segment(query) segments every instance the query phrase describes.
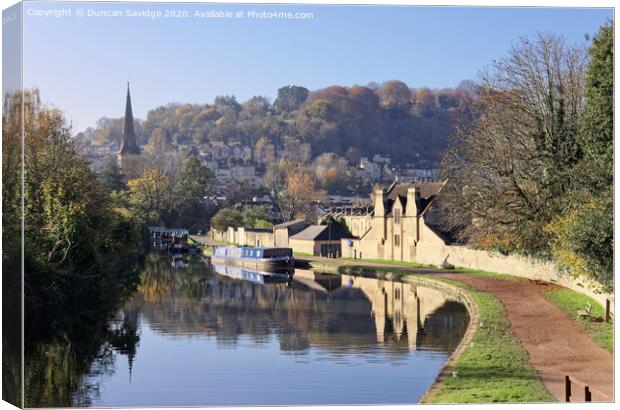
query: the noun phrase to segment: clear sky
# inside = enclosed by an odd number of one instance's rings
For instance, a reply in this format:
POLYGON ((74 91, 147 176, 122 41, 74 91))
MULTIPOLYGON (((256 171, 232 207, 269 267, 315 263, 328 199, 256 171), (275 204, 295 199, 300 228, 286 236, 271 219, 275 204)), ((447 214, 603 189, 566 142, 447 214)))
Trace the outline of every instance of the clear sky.
POLYGON ((93 125, 101 116, 118 117, 123 116, 126 81, 131 81, 134 116, 144 119, 149 109, 171 102, 208 103, 217 95, 232 94, 241 102, 255 95, 275 98, 278 87, 295 84, 314 89, 336 84, 346 86, 398 79, 413 87, 441 88, 455 86, 463 79, 475 79, 479 71, 492 60, 502 56, 520 36, 530 36, 538 32, 551 32, 563 35, 570 42, 585 42, 584 34, 594 34, 606 20, 613 18, 613 9, 525 8, 459 8, 455 7, 258 5, 107 3, 49 3, 27 2, 24 7, 24 86, 39 86, 44 101, 63 109, 78 131, 93 125), (312 13, 314 17, 302 19, 248 18, 248 11, 312 13), (194 12, 217 11, 245 11, 244 18, 227 17, 221 18, 195 17, 194 12), (128 16, 129 11, 142 11, 161 12, 162 16, 153 18, 128 16), (89 11, 122 12, 122 17, 89 16, 89 11), (165 16, 166 10, 175 10, 177 17, 165 16))

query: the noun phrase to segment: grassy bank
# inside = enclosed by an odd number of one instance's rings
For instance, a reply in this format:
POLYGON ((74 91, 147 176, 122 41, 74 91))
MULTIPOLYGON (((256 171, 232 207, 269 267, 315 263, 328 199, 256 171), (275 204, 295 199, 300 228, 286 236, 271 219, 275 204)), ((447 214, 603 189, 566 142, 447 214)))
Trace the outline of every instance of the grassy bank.
POLYGON ((551 287, 543 291, 545 298, 551 302, 557 307, 571 317, 575 318, 580 327, 586 332, 593 342, 613 353, 613 324, 604 322, 605 311, 603 306, 590 297, 565 288, 559 288, 551 287), (577 318, 577 311, 586 307, 587 303, 591 303, 592 307, 591 312, 591 318, 577 318))
POLYGON ((345 257, 337 259, 340 260, 355 262, 350 265, 363 265, 366 263, 372 263, 388 265, 398 267, 424 268, 425 269, 439 269, 437 266, 429 264, 422 264, 414 262, 402 261, 395 260, 373 259, 357 259, 345 257))
POLYGON ((457 281, 445 280, 467 290, 472 296, 479 307, 480 319, 480 326, 471 343, 457 360, 450 371, 457 372, 457 377, 447 378, 429 399, 429 403, 479 403, 502 402, 548 402, 555 401, 554 397, 549 393, 528 360, 527 353, 509 327, 504 307, 497 298, 489 294, 480 292, 457 281))
MULTIPOLYGON (((479 309, 480 319, 480 327, 467 347, 449 371, 458 373, 456 378, 447 378, 427 400, 431 403, 480 403, 503 402, 550 402, 555 401, 554 397, 547 391, 543 383, 529 362, 527 353, 511 330, 506 315, 505 308, 497 298, 487 293, 480 292, 458 281, 437 277, 436 279, 448 282, 464 289, 471 294, 479 309)), ((391 273, 396 277, 403 275, 419 275, 419 273, 399 267, 380 267, 358 264, 337 266, 337 272, 365 276, 374 273, 391 273)), ((455 269, 454 273, 463 273, 503 279, 516 280, 520 278, 484 271, 465 269, 455 269)))
MULTIPOLYGON (((556 400, 546 389, 543 383, 529 362, 527 353, 511 330, 504 307, 498 299, 490 294, 478 291, 471 287, 460 282, 442 277, 436 279, 448 282, 464 289, 472 296, 479 308, 480 326, 473 339, 449 370, 450 374, 455 371, 458 377, 445 379, 429 393, 428 402, 433 403, 545 402, 551 402, 556 400)), ((595 343, 613 353, 613 324, 601 320, 604 316, 604 308, 590 297, 565 288, 549 287, 542 287, 544 296, 567 314, 575 319, 595 343), (587 302, 592 304, 591 315, 598 320, 577 319, 577 310, 585 308, 587 302)), ((365 260, 355 260, 360 263, 344 264, 330 264, 340 273, 369 276, 374 273, 380 277, 389 272, 396 277, 406 275, 421 275, 410 267, 430 269, 430 267, 405 263, 392 263, 387 266, 364 265, 365 260)), ((523 279, 516 276, 456 267, 452 272, 513 281, 523 279)), ((320 267, 313 262, 313 267, 320 267)))
POLYGON ((450 272, 455 273, 462 273, 492 278, 499 279, 509 280, 514 281, 524 279, 517 276, 481 270, 466 268, 457 267, 457 268, 450 272))

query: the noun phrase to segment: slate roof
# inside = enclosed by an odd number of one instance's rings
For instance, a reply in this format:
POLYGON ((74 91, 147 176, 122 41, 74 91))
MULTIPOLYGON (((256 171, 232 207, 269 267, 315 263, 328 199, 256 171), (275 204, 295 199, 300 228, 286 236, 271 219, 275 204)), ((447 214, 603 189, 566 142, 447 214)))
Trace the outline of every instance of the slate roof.
POLYGON ((394 182, 388 188, 385 194, 384 204, 386 211, 386 216, 391 216, 392 208, 397 199, 401 199, 400 200, 404 209, 406 208, 407 200, 407 192, 409 188, 414 187, 420 192, 420 197, 417 206, 419 214, 424 212, 443 187, 444 183, 442 182, 429 182, 414 184, 401 183, 401 184, 394 182))
POLYGON ((274 225, 274 227, 272 228, 277 229, 288 228, 297 224, 303 223, 307 223, 308 222, 302 219, 295 219, 297 220, 293 220, 285 222, 280 224, 274 225))
POLYGON ((264 233, 268 233, 272 232, 272 229, 266 228, 256 228, 251 227, 247 228, 244 228, 244 231, 247 232, 264 233))
POLYGON ((353 236, 335 227, 331 227, 331 233, 328 225, 310 225, 310 226, 298 233, 290 237, 290 239, 305 240, 314 240, 318 241, 325 240, 339 240, 345 238, 351 238, 353 236))

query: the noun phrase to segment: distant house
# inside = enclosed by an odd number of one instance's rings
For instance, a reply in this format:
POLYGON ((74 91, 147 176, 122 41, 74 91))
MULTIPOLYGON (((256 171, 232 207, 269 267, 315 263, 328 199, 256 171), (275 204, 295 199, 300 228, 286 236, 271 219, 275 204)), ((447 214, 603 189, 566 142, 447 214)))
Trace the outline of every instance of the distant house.
POLYGON ((374 181, 380 180, 381 176, 382 166, 379 164, 369 160, 367 157, 362 157, 360 161, 359 167, 359 171, 358 176, 364 179, 368 179, 374 181))
POLYGON ((289 239, 289 245, 293 251, 318 256, 336 258, 342 256, 341 247, 341 240, 353 237, 350 234, 334 226, 326 225, 310 225, 299 233, 292 235, 289 239))
POLYGON ((309 226, 311 226, 309 222, 302 219, 298 219, 290 221, 280 224, 273 226, 274 239, 274 243, 275 247, 289 247, 289 238, 294 235, 300 232, 309 226))
POLYGON ((383 156, 379 154, 375 154, 372 159, 373 162, 380 164, 390 164, 391 162, 391 158, 388 156, 383 156))

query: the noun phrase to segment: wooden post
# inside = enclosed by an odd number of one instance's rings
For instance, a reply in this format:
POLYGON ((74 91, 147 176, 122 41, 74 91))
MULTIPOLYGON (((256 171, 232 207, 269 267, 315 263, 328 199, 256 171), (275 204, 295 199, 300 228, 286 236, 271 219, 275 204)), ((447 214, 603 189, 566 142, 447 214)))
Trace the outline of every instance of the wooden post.
POLYGON ((571 383, 570 379, 568 375, 566 375, 565 378, 565 400, 566 402, 570 402, 571 390, 571 383))
POLYGON ((585 386, 585 402, 590 402, 592 401, 591 392, 589 388, 589 386, 585 386))
POLYGON ((609 322, 611 318, 610 309, 610 300, 608 299, 606 299, 605 316, 605 322, 609 322))

